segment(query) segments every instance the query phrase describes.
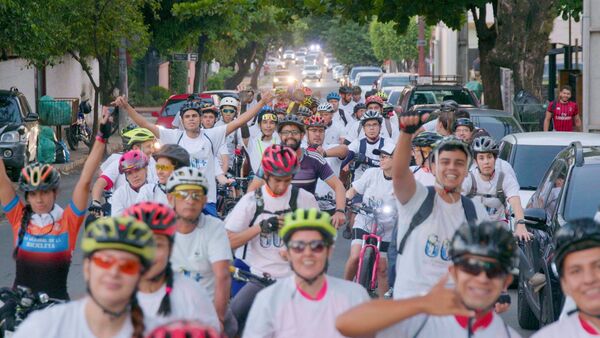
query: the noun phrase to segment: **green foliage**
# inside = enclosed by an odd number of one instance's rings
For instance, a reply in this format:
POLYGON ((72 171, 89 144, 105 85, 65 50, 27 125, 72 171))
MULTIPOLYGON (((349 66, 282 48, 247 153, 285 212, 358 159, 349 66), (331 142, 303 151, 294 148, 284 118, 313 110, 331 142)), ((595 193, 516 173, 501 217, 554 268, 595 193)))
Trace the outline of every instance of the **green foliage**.
MULTIPOLYGON (((400 34, 396 28, 397 24, 392 21, 385 23, 379 22, 375 17, 369 25, 369 34, 374 53, 379 61, 390 60, 400 61, 403 60, 414 60, 418 58, 418 50, 417 46, 418 32, 417 18, 415 16, 410 22, 405 32, 400 34)), ((425 40, 429 40, 432 31, 428 25, 425 30, 425 40)), ((427 44, 426 50, 429 48, 427 44)))
POLYGON ((338 20, 332 20, 329 28, 326 33, 326 38, 327 44, 340 63, 348 65, 370 65, 379 63, 374 54, 368 32, 368 27, 351 21, 345 22, 341 22, 338 20))
POLYGON ((170 88, 173 93, 186 93, 187 89, 187 83, 188 75, 187 64, 183 62, 171 62, 169 65, 170 69, 169 70, 169 84, 170 88))
POLYGON ((563 20, 568 20, 569 16, 570 15, 574 21, 579 22, 581 15, 583 11, 583 0, 558 0, 557 7, 558 11, 558 15, 562 17, 563 20))
POLYGON ((225 88, 225 79, 229 78, 235 73, 232 68, 225 67, 221 67, 219 72, 210 76, 209 77, 207 81, 207 86, 208 90, 217 90, 225 88))

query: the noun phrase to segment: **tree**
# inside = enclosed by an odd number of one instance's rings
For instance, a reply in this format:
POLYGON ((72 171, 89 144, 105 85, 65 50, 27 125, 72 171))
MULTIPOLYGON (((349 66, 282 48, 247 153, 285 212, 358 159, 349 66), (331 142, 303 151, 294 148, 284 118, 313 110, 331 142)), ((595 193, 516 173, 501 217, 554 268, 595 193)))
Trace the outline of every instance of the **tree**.
POLYGON ((344 22, 339 19, 332 19, 330 23, 330 27, 325 34, 326 41, 332 52, 340 63, 348 65, 369 65, 380 64, 375 56, 368 33, 368 27, 351 21, 344 22))

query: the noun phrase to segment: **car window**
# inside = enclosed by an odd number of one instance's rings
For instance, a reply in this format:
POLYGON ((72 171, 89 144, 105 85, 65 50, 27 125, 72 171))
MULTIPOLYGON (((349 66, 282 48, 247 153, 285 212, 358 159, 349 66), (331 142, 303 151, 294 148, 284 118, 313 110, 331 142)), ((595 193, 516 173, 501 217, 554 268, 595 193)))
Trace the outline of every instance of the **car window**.
POLYGON ((499 149, 499 158, 500 158, 508 162, 510 162, 510 154, 512 150, 513 146, 513 144, 509 142, 504 141, 500 144, 499 149))
POLYGON ((22 116, 25 117, 30 114, 32 110, 31 109, 27 100, 25 97, 26 96, 19 96, 19 100, 22 111, 21 112, 22 116))
POLYGON ((398 105, 400 96, 400 91, 393 91, 389 94, 388 98, 388 102, 393 105, 395 106, 398 105))
POLYGON ((562 159, 556 159, 546 173, 536 193, 532 198, 532 207, 544 209, 546 212, 546 216, 549 222, 550 221, 556 208, 568 169, 567 163, 562 159))
POLYGON ((513 159, 511 163, 517 175, 521 188, 521 189, 532 190, 536 190, 546 171, 556 156, 565 147, 561 146, 550 146, 528 145, 516 145, 513 151, 514 153, 513 159), (535 159, 535 165, 532 165, 532 159, 535 159))
POLYGON ((596 165, 587 165, 582 167, 575 167, 570 175, 564 202, 564 206, 562 210, 563 218, 567 221, 579 218, 586 217, 593 218, 597 210, 600 203, 600 180, 588 178, 593 177, 597 177, 600 173, 600 166, 596 165))
POLYGON ((378 80, 379 76, 360 76, 358 79, 358 85, 371 85, 378 80))
POLYGON ((398 86, 404 86, 408 84, 410 84, 409 77, 385 77, 383 78, 382 79, 381 86, 383 87, 398 86))
POLYGON ((9 123, 17 123, 21 122, 21 118, 19 109, 19 105, 14 97, 5 96, 0 98, 0 126, 9 123))
POLYGON ((436 104, 440 102, 448 100, 452 100, 456 101, 459 105, 476 105, 468 91, 463 89, 453 90, 435 90, 416 90, 411 99, 410 106, 417 104, 436 104))
POLYGON ((476 116, 472 115, 472 119, 477 127, 484 129, 498 142, 505 136, 509 134, 522 132, 523 130, 515 119, 510 116, 484 116, 478 115, 476 116))
POLYGON ((166 117, 174 116, 178 114, 181 108, 187 101, 186 99, 182 99, 180 100, 170 100, 165 107, 161 114, 161 116, 166 117))

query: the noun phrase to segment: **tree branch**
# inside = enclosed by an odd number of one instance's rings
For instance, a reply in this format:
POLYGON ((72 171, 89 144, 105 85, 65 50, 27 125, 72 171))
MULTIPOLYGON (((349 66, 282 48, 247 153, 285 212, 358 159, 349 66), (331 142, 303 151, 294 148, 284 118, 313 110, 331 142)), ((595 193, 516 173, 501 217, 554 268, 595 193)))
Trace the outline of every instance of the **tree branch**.
POLYGON ((69 53, 81 66, 84 71, 87 75, 90 80, 91 83, 94 88, 94 90, 98 91, 99 87, 96 83, 91 72, 90 66, 81 58, 73 51, 69 51, 69 53))

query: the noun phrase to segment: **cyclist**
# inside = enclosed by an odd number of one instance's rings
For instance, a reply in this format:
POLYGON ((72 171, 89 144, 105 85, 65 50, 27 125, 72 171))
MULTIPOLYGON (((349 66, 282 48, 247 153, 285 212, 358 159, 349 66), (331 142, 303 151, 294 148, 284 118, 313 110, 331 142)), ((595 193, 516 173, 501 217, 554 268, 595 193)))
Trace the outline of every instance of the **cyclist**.
POLYGON ((336 315, 369 300, 369 296, 363 288, 356 284, 326 275, 329 258, 332 252, 337 230, 331 225, 329 215, 316 209, 299 209, 286 215, 283 227, 278 231, 285 244, 285 254, 289 262, 290 269, 294 274, 265 289, 258 294, 250 312, 243 337, 343 337, 334 326, 336 315))
POLYGON ((442 136, 434 132, 426 132, 428 131, 420 133, 413 138, 412 143, 413 149, 412 153, 415 160, 415 165, 410 168, 413 173, 416 180, 427 186, 433 186, 435 183, 435 178, 431 171, 429 159, 431 155, 434 145, 442 139, 442 136))
MULTIPOLYGON (((353 101, 352 96, 352 88, 345 86, 343 86, 339 88, 340 99, 339 104, 339 108, 345 112, 352 112, 354 107, 357 103, 353 101)), ((347 126, 347 123, 343 124, 347 126)))
POLYGON ((510 216, 506 206, 507 201, 518 220, 516 225, 515 234, 519 239, 527 241, 532 239, 532 235, 528 232, 524 222, 524 213, 519 195, 520 186, 514 177, 506 174, 500 170, 496 170, 496 161, 498 154, 498 147, 494 139, 488 136, 483 136, 474 139, 471 145, 472 153, 475 159, 476 169, 470 170, 462 185, 464 191, 468 197, 476 199, 485 207, 491 220, 506 221, 510 216))
POLYGON ((460 139, 467 144, 471 144, 473 132, 475 128, 473 122, 468 118, 457 118, 453 123, 452 127, 452 131, 455 136, 460 139))
POLYGON ((145 154, 138 150, 131 150, 122 155, 119 161, 119 173, 125 175, 127 183, 116 189, 112 197, 111 210, 111 216, 119 216, 125 209, 134 204, 136 200, 141 187, 147 183, 147 170, 149 161, 145 154))
MULTIPOLYGON (((244 195, 233 209, 225 220, 225 226, 232 249, 236 250, 235 257, 250 267, 250 272, 260 275, 267 273, 274 278, 284 278, 291 274, 290 267, 280 255, 280 251, 283 243, 277 232, 283 222, 283 214, 298 208, 319 208, 314 196, 305 190, 292 185, 292 179, 300 167, 295 151, 289 147, 277 145, 273 145, 266 149, 262 161, 262 168, 265 176, 266 184, 254 191, 244 195)), ((256 293, 262 289, 262 285, 248 282, 234 297, 231 304, 231 309, 236 318, 241 332, 246 321, 246 317, 256 293)))
MULTIPOLYGON (((384 112, 384 106, 387 105, 381 97, 377 95, 373 95, 366 99, 367 110, 371 110, 378 111, 381 115, 382 113, 384 129, 382 127, 380 132, 383 137, 391 139, 395 142, 400 132, 398 120, 397 116, 393 112, 393 106, 389 105, 392 109, 392 111, 386 108, 387 112, 384 112)), ((365 133, 359 133, 358 137, 363 137, 365 133)))
POLYGON ((160 128, 147 120, 132 107, 123 96, 118 97, 114 103, 127 112, 132 120, 138 125, 147 129, 160 138, 162 144, 179 144, 190 153, 190 162, 192 167, 203 169, 208 182, 208 200, 204 212, 211 215, 218 217, 216 209, 216 199, 215 160, 221 146, 225 141, 225 137, 250 121, 263 105, 271 101, 272 95, 270 91, 262 93, 260 104, 255 106, 226 125, 209 129, 200 129, 200 108, 197 104, 193 103, 181 109, 180 113, 184 129, 182 130, 160 128))
POLYGON ((600 334, 600 303, 597 296, 598 285, 600 285, 600 276, 598 272, 598 265, 600 261, 600 224, 589 218, 585 218, 567 222, 559 228, 553 237, 555 251, 553 265, 553 270, 560 279, 562 291, 575 302, 577 311, 567 317, 546 326, 531 337, 537 338, 574 337, 572 338, 595 337, 600 334))
MULTIPOLYGON (((395 144, 387 143, 380 149, 374 149, 373 154, 379 155, 380 167, 367 169, 361 177, 353 182, 351 188, 347 191, 346 196, 347 200, 352 200, 356 194, 362 195, 363 204, 371 208, 383 208, 387 205, 394 217, 396 213, 390 205, 390 201, 393 201, 393 188, 391 183, 392 159, 395 144)), ((352 240, 350 254, 345 266, 344 279, 351 280, 356 276, 361 250, 363 243, 363 235, 371 234, 371 227, 374 220, 369 217, 362 214, 358 214, 355 219, 352 231, 352 240)), ((387 267, 387 252, 393 228, 395 225, 395 218, 391 217, 388 219, 379 219, 378 228, 376 234, 382 237, 379 250, 381 255, 377 268, 378 280, 378 292, 381 297, 388 290, 387 267)))
POLYGON ((349 113, 352 111, 346 111, 340 108, 341 95, 342 93, 342 88, 340 88, 340 94, 336 93, 338 92, 330 92, 326 97, 326 101, 332 105, 333 114, 333 122, 340 128, 345 128, 348 124, 350 122, 346 114, 347 112, 349 113))
POLYGON ((50 297, 65 300, 69 299, 67 291, 67 277, 78 234, 83 221, 93 175, 99 165, 105 150, 105 145, 110 135, 110 126, 109 117, 106 113, 102 118, 96 139, 73 191, 71 200, 64 209, 56 204, 60 180, 60 174, 57 169, 50 165, 34 164, 26 166, 22 169, 18 184, 19 190, 24 193, 24 202, 19 198, 6 172, 4 162, 0 160, 0 203, 13 232, 14 251, 13 256, 16 262, 16 275, 13 286, 26 286, 34 292, 46 292, 50 297))
POLYGON ((209 185, 206 179, 199 169, 188 167, 182 167, 172 173, 167 183, 167 196, 170 205, 177 215, 175 242, 171 257, 171 264, 174 271, 192 279, 204 287, 213 301, 219 320, 223 323, 225 319, 225 313, 229 299, 231 279, 229 268, 232 257, 229 242, 221 220, 210 215, 204 215, 202 211, 207 200, 209 185))
MULTIPOLYGON (((221 99, 219 104, 219 108, 221 115, 221 119, 215 123, 215 127, 217 127, 228 124, 235 119, 238 112, 239 102, 238 100, 232 97, 225 97, 221 99)), ((242 139, 240 131, 242 129, 239 129, 235 132, 227 135, 225 143, 227 148, 228 156, 228 168, 232 169, 233 161, 233 156, 238 145, 240 140, 242 139)))
POLYGON ((352 89, 352 98, 355 103, 365 103, 365 99, 362 95, 362 90, 360 86, 354 86, 352 89))
POLYGON ((142 338, 145 329, 143 312, 137 301, 136 294, 138 284, 144 272, 148 270, 155 256, 155 247, 154 236, 147 225, 130 217, 107 217, 96 220, 87 227, 81 246, 84 255, 83 268, 87 294, 81 299, 34 312, 20 325, 15 337, 29 338, 34 337, 95 337, 142 338))
POLYGON ((427 294, 396 301, 379 300, 364 304, 341 315, 337 320, 337 326, 343 334, 354 336, 372 334, 379 330, 377 337, 464 337, 517 338, 521 336, 506 324, 499 315, 494 312, 494 303, 503 290, 512 282, 511 271, 518 266, 518 247, 511 233, 499 222, 484 222, 479 225, 462 225, 453 236, 449 249, 452 264, 445 274, 427 294), (448 290, 445 286, 449 274, 457 286, 448 290))
POLYGON ((136 198, 136 202, 151 201, 168 204, 168 201, 166 193, 166 184, 173 171, 185 166, 189 166, 189 153, 181 146, 174 144, 167 144, 162 146, 158 152, 153 155, 157 165, 155 166, 158 178, 158 183, 150 183, 143 185, 140 189, 136 198))
POLYGON ((267 106, 265 106, 258 115, 257 124, 259 127, 260 132, 256 136, 252 136, 249 138, 244 138, 243 140, 246 151, 250 160, 250 165, 254 173, 258 171, 264 150, 273 144, 279 144, 280 140, 278 134, 276 133, 278 118, 274 111, 267 106))
POLYGON ((210 103, 204 103, 200 105, 201 115, 201 127, 204 129, 210 129, 214 127, 219 117, 219 111, 217 107, 210 103))
POLYGON ((156 244, 156 255, 154 261, 147 271, 143 274, 138 286, 137 300, 144 313, 146 326, 146 331, 152 330, 156 327, 178 319, 198 320, 219 330, 220 325, 212 302, 205 290, 194 282, 178 274, 174 275, 169 259, 173 248, 176 229, 176 216, 174 212, 169 206, 154 202, 143 202, 132 205, 122 215, 131 217, 148 225, 154 234, 154 240, 156 244))
POLYGON ((334 108, 330 103, 326 102, 319 105, 317 109, 317 113, 322 117, 324 123, 324 127, 326 127, 323 141, 324 142, 320 143, 328 146, 336 146, 342 144, 344 140, 345 136, 345 128, 340 124, 333 124, 334 108))
POLYGON ((398 255, 396 263, 396 275, 394 293, 394 298, 406 298, 428 291, 445 273, 450 263, 447 245, 452 235, 463 223, 487 220, 488 216, 485 210, 480 204, 461 195, 462 181, 467 174, 471 159, 470 149, 465 143, 454 137, 443 138, 435 148, 431 158, 431 168, 435 178, 435 186, 426 188, 422 183, 418 182, 409 167, 411 154, 411 138, 428 116, 412 109, 401 115, 400 119, 402 131, 394 152, 392 172, 394 192, 398 201, 398 234, 396 238, 398 255))

